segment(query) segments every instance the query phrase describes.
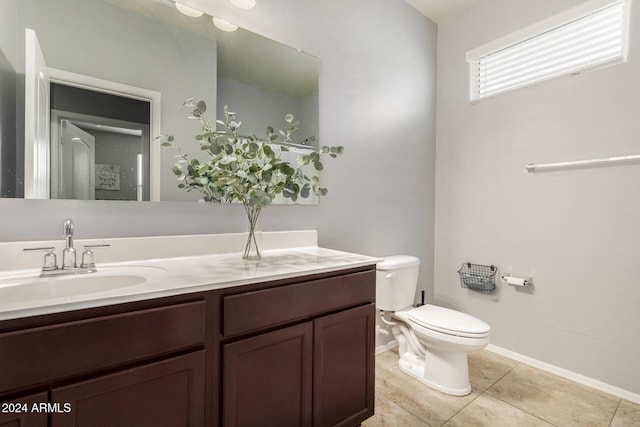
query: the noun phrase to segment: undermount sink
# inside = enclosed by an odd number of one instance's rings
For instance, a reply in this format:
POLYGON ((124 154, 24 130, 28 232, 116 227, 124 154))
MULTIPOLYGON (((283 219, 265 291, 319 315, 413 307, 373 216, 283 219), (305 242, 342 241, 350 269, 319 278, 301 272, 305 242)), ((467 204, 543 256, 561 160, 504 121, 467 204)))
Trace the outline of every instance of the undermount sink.
POLYGON ((113 291, 140 285, 146 283, 149 277, 164 273, 166 270, 160 267, 138 266, 129 266, 125 267, 108 267, 100 268, 94 273, 65 275, 41 277, 36 273, 0 276, 0 305, 51 299, 69 298, 98 293, 113 291))

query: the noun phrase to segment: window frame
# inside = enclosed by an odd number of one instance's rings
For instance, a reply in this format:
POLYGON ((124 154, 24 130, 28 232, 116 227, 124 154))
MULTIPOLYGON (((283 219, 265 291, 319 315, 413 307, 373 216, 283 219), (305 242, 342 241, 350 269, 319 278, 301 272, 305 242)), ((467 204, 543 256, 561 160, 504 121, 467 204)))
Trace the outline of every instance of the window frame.
POLYGON ((538 84, 545 81, 568 75, 573 75, 622 63, 627 62, 629 43, 629 27, 630 9, 632 0, 591 0, 557 14, 510 34, 466 52, 465 59, 469 66, 469 99, 472 104, 517 89, 538 84), (571 23, 586 17, 603 9, 612 6, 618 2, 622 2, 622 28, 621 55, 604 62, 588 64, 578 69, 569 70, 541 78, 514 85, 487 95, 479 95, 478 82, 477 61, 483 58, 498 52, 520 44, 571 23))

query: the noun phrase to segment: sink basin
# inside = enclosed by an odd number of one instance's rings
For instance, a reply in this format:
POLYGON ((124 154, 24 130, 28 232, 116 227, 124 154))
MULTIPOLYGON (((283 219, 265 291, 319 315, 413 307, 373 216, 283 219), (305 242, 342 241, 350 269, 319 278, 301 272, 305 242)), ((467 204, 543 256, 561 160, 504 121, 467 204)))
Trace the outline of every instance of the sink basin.
POLYGON ((39 277, 39 273, 20 274, 0 277, 0 305, 19 303, 42 300, 78 297, 84 295, 121 290, 146 283, 151 276, 155 276, 167 271, 159 267, 105 267, 94 273, 43 277, 39 277))

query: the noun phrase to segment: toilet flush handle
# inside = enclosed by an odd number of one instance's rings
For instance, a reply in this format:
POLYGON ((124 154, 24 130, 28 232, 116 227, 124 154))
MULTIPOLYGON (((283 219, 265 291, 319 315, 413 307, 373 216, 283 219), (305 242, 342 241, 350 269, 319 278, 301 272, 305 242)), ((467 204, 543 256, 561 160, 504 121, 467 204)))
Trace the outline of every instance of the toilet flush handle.
POLYGON ((396 277, 396 272, 390 272, 392 273, 388 273, 385 277, 386 278, 392 278, 396 277))

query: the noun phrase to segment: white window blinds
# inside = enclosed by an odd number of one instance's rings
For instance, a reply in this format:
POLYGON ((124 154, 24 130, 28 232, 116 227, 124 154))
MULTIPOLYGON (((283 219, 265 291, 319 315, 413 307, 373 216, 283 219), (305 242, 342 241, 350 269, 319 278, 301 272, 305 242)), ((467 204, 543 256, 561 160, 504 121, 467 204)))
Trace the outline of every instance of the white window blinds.
POLYGON ((467 53, 467 60, 470 64, 470 100, 474 101, 500 93, 562 75, 577 73, 582 70, 592 69, 626 60, 628 33, 628 13, 630 0, 600 0, 587 3, 578 8, 540 23, 500 40, 467 53))

